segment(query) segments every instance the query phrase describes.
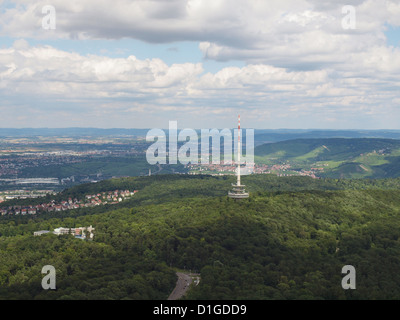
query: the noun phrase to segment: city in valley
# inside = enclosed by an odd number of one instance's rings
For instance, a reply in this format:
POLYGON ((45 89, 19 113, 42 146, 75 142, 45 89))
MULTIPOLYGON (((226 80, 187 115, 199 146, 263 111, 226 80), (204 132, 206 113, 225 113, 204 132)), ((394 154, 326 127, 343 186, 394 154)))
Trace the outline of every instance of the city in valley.
MULTIPOLYGON (((6 200, 34 198, 56 193, 69 187, 79 184, 96 182, 112 178, 135 176, 142 176, 161 173, 225 175, 235 175, 236 167, 231 164, 224 164, 222 160, 220 164, 207 164, 167 165, 149 165, 146 159, 146 151, 150 144, 145 140, 145 131, 141 130, 138 134, 121 134, 76 136, 72 134, 53 135, 47 134, 45 129, 38 135, 10 135, 2 137, 0 141, 0 203, 6 200)), ((258 174, 262 173, 275 174, 279 176, 301 175, 317 178, 319 173, 323 171, 323 166, 304 168, 293 167, 290 161, 278 159, 267 164, 261 163, 250 164, 253 172, 258 174)))

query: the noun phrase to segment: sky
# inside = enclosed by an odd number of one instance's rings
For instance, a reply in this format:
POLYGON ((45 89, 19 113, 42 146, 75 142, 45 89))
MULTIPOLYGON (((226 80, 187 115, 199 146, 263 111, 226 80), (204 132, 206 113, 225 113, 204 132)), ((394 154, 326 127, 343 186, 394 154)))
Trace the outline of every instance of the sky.
POLYGON ((54 128, 78 127, 117 128, 167 128, 169 121, 178 121, 178 128, 234 128, 240 113, 242 127, 260 129, 400 129, 400 2, 396 0, 348 0, 344 2, 333 0, 191 0, 0 0, 0 127, 7 128, 45 127, 54 128))

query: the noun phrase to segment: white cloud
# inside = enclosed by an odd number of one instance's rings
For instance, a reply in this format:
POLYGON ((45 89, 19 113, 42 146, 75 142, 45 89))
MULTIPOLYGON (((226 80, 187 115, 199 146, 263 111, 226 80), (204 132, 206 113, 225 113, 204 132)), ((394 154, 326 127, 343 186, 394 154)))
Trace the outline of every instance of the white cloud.
MULTIPOLYGON (((321 117, 320 124, 324 123, 326 113, 340 119, 344 113, 351 117, 385 115, 378 112, 380 107, 395 108, 398 100, 396 88, 400 87, 400 77, 393 69, 400 65, 392 56, 396 54, 393 49, 379 50, 375 55, 381 57, 380 61, 363 59, 347 73, 333 69, 297 71, 260 64, 251 64, 244 67, 227 67, 215 73, 205 73, 201 64, 187 63, 168 65, 160 59, 150 59, 140 60, 133 56, 125 58, 113 58, 95 55, 83 55, 64 51, 48 46, 29 47, 25 41, 19 40, 14 43, 13 47, 0 50, 0 94, 8 100, 25 101, 18 103, 36 118, 45 112, 41 119, 69 114, 68 121, 78 121, 76 114, 86 114, 85 119, 91 119, 100 125, 105 117, 111 121, 125 123, 132 112, 153 121, 166 121, 166 115, 184 119, 192 126, 199 127, 200 119, 207 120, 207 114, 226 122, 226 113, 243 110, 250 115, 257 114, 272 118, 289 120, 302 116, 309 120, 321 117), (364 75, 380 69, 380 73, 376 78, 364 75), (356 73, 356 67, 364 69, 356 73), (26 101, 34 101, 25 105, 26 101)), ((257 117, 255 123, 268 120, 257 117)), ((137 126, 147 122, 139 121, 137 126)))
POLYGON ((0 49, 0 93, 9 106, 14 99, 15 105, 36 117, 40 109, 42 119, 68 115, 64 105, 74 109, 73 121, 80 121, 76 113, 86 113, 86 119, 99 119, 106 114, 112 122, 127 121, 131 112, 148 118, 137 124, 151 123, 150 116, 164 122, 167 114, 189 119, 188 126, 199 126, 207 113, 224 122, 226 113, 235 110, 247 110, 249 117, 260 126, 269 119, 285 119, 273 125, 298 127, 296 120, 306 127, 309 123, 330 124, 328 119, 342 119, 344 114, 355 120, 359 117, 379 116, 378 124, 397 112, 400 80, 400 49, 387 46, 384 32, 387 24, 400 25, 400 4, 394 0, 350 0, 345 3, 356 8, 356 30, 343 30, 342 25, 342 5, 336 1, 304 0, 243 1, 235 0, 155 0, 147 1, 113 0, 51 0, 57 14, 57 29, 49 31, 41 29, 42 9, 49 1, 17 0, 14 7, 0 11, 0 34, 17 39, 12 47, 0 49), (168 65, 161 59, 138 59, 134 55, 118 58, 96 55, 84 55, 47 46, 29 46, 27 39, 118 39, 126 37, 156 43, 183 41, 197 42, 205 58, 219 61, 242 60, 248 64, 244 67, 227 67, 215 73, 204 73, 202 63, 179 63, 168 65))
POLYGON ((113 1, 99 0, 52 0, 57 13, 57 30, 48 31, 41 29, 42 7, 49 3, 44 0, 16 0, 17 7, 6 10, 1 16, 1 34, 16 37, 98 39, 116 39, 127 37, 152 42, 195 41, 203 42, 200 47, 206 58, 218 60, 240 59, 252 63, 266 63, 275 65, 302 68, 316 67, 328 63, 342 62, 344 54, 363 52, 372 46, 384 46, 385 40, 383 33, 386 23, 399 26, 400 16, 400 4, 394 0, 375 1, 368 0, 346 1, 350 5, 354 5, 356 10, 357 26, 356 30, 343 30, 341 22, 343 18, 342 9, 343 5, 334 0, 326 1, 322 5, 320 0, 279 0, 270 1, 252 0, 248 1, 232 0, 181 0, 165 1, 157 0, 145 1, 117 0, 113 1))
POLYGON ((6 66, 1 69, 2 87, 10 92, 23 91, 27 94, 38 95, 53 95, 63 94, 69 97, 82 97, 89 93, 91 98, 121 96, 134 96, 148 93, 161 94, 165 88, 178 90, 185 87, 188 81, 203 71, 200 64, 186 64, 168 66, 159 59, 138 60, 133 55, 125 59, 114 59, 106 57, 93 55, 84 56, 56 49, 50 46, 38 47, 27 47, 24 41, 20 40, 14 44, 13 48, 4 49, 0 50, 0 65, 6 66))

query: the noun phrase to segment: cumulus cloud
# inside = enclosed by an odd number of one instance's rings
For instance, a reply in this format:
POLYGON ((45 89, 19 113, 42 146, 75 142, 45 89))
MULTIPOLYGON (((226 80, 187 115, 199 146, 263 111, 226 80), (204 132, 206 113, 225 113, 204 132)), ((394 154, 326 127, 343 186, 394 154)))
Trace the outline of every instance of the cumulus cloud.
POLYGON ((297 68, 316 68, 331 63, 341 63, 347 54, 364 52, 372 46, 385 46, 384 30, 387 23, 396 26, 400 24, 400 3, 395 0, 376 1, 372 0, 348 0, 345 5, 352 5, 356 9, 357 27, 353 30, 346 30, 341 26, 344 16, 342 12, 343 4, 333 0, 326 1, 312 0, 276 0, 270 1, 252 0, 248 1, 232 0, 153 0, 145 1, 117 0, 113 1, 99 0, 53 0, 52 4, 57 10, 57 30, 48 31, 41 29, 42 8, 49 3, 44 0, 15 0, 16 6, 5 10, 1 15, 1 33, 18 37, 92 39, 109 39, 132 38, 154 43, 181 41, 198 41, 205 58, 222 61, 234 59, 244 60, 250 63, 266 63, 278 66, 297 68))
MULTIPOLYGON (((397 93, 393 88, 400 86, 400 78, 389 68, 380 69, 382 75, 375 78, 363 75, 377 69, 380 64, 375 61, 363 60, 359 66, 366 66, 361 72, 342 73, 334 69, 312 70, 293 70, 261 64, 252 64, 242 67, 227 67, 215 73, 205 73, 201 63, 185 63, 168 65, 160 59, 137 59, 134 55, 122 59, 96 55, 83 55, 65 51, 49 46, 29 46, 25 40, 17 40, 11 48, 0 49, 0 94, 4 97, 3 104, 7 99, 21 102, 19 107, 36 118, 46 119, 51 116, 66 119, 70 125, 83 123, 78 114, 85 114, 86 126, 88 119, 94 119, 92 126, 101 126, 102 120, 107 124, 127 121, 134 114, 148 120, 137 121, 137 126, 150 125, 151 121, 165 122, 168 114, 180 118, 193 127, 198 127, 204 120, 203 127, 210 119, 206 115, 212 115, 214 120, 226 121, 226 115, 244 109, 248 118, 261 125, 264 120, 280 118, 289 123, 298 117, 308 119, 309 127, 319 118, 319 124, 327 123, 328 115, 334 115, 338 118, 345 113, 351 117, 379 115, 383 117, 382 104, 386 110, 397 107, 395 101, 397 93), (27 103, 28 99, 35 103, 27 103)), ((376 53, 387 60, 393 53, 389 50, 376 53)), ((398 59, 391 63, 398 64, 398 59)))
POLYGON ((2 80, 1 87, 9 92, 23 91, 28 94, 45 94, 49 95, 62 93, 69 97, 74 96, 81 96, 90 93, 92 97, 132 96, 150 93, 161 94, 165 88, 178 90, 183 87, 194 77, 203 71, 201 64, 184 63, 179 65, 175 64, 168 66, 160 59, 153 59, 139 60, 134 56, 130 56, 124 59, 114 59, 102 56, 90 55, 85 56, 60 50, 50 46, 28 47, 25 40, 19 40, 14 43, 13 47, 0 50, 0 63, 3 67, 0 74, 2 80))
POLYGON ((171 115, 186 120, 188 126, 203 127, 226 122, 226 114, 243 109, 257 127, 272 126, 264 122, 273 120, 274 127, 313 127, 330 126, 334 118, 348 129, 363 120, 364 126, 381 127, 399 127, 392 116, 398 114, 398 90, 400 83, 400 48, 387 46, 385 31, 388 25, 400 26, 400 3, 396 0, 349 0, 342 4, 332 0, 251 0, 247 1, 231 0, 113 0, 52 0, 50 4, 56 8, 57 30, 43 30, 42 25, 42 8, 50 3, 44 0, 15 0, 13 5, 5 6, 0 12, 0 35, 17 39, 11 47, 0 49, 0 93, 3 98, 2 105, 4 122, 11 116, 10 105, 23 111, 18 114, 44 121, 61 117, 71 125, 79 125, 93 119, 92 126, 121 122, 124 126, 132 113, 143 118, 137 121, 136 126, 155 126, 171 115), (50 46, 28 45, 31 38, 40 39, 113 39, 130 38, 152 43, 196 42, 205 59, 220 61, 241 60, 247 64, 243 67, 227 67, 213 73, 205 72, 201 62, 168 64, 160 58, 139 59, 133 55, 117 58, 99 55, 87 55, 69 52, 50 46), (345 4, 354 6, 356 13, 356 29, 344 29, 342 25, 343 14, 342 9, 345 4), (211 120, 205 114, 214 115, 211 120))

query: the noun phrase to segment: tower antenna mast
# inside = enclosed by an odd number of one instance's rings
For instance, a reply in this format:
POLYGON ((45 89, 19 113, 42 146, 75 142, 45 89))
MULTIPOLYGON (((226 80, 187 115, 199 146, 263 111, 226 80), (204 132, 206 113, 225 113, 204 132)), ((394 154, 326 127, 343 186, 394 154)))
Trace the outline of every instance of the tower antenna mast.
POLYGON ((245 186, 241 184, 241 156, 240 158, 241 152, 241 138, 240 131, 241 133, 240 122, 240 115, 238 115, 238 144, 237 165, 237 181, 236 185, 232 183, 233 189, 228 194, 229 197, 235 199, 241 199, 248 198, 250 194, 246 192, 244 186, 245 188, 245 186))
POLYGON ((240 170, 240 166, 241 158, 240 160, 241 148, 240 131, 240 115, 238 115, 238 154, 237 158, 238 160, 237 177, 237 186, 240 186, 241 184, 240 174, 241 174, 240 170))

